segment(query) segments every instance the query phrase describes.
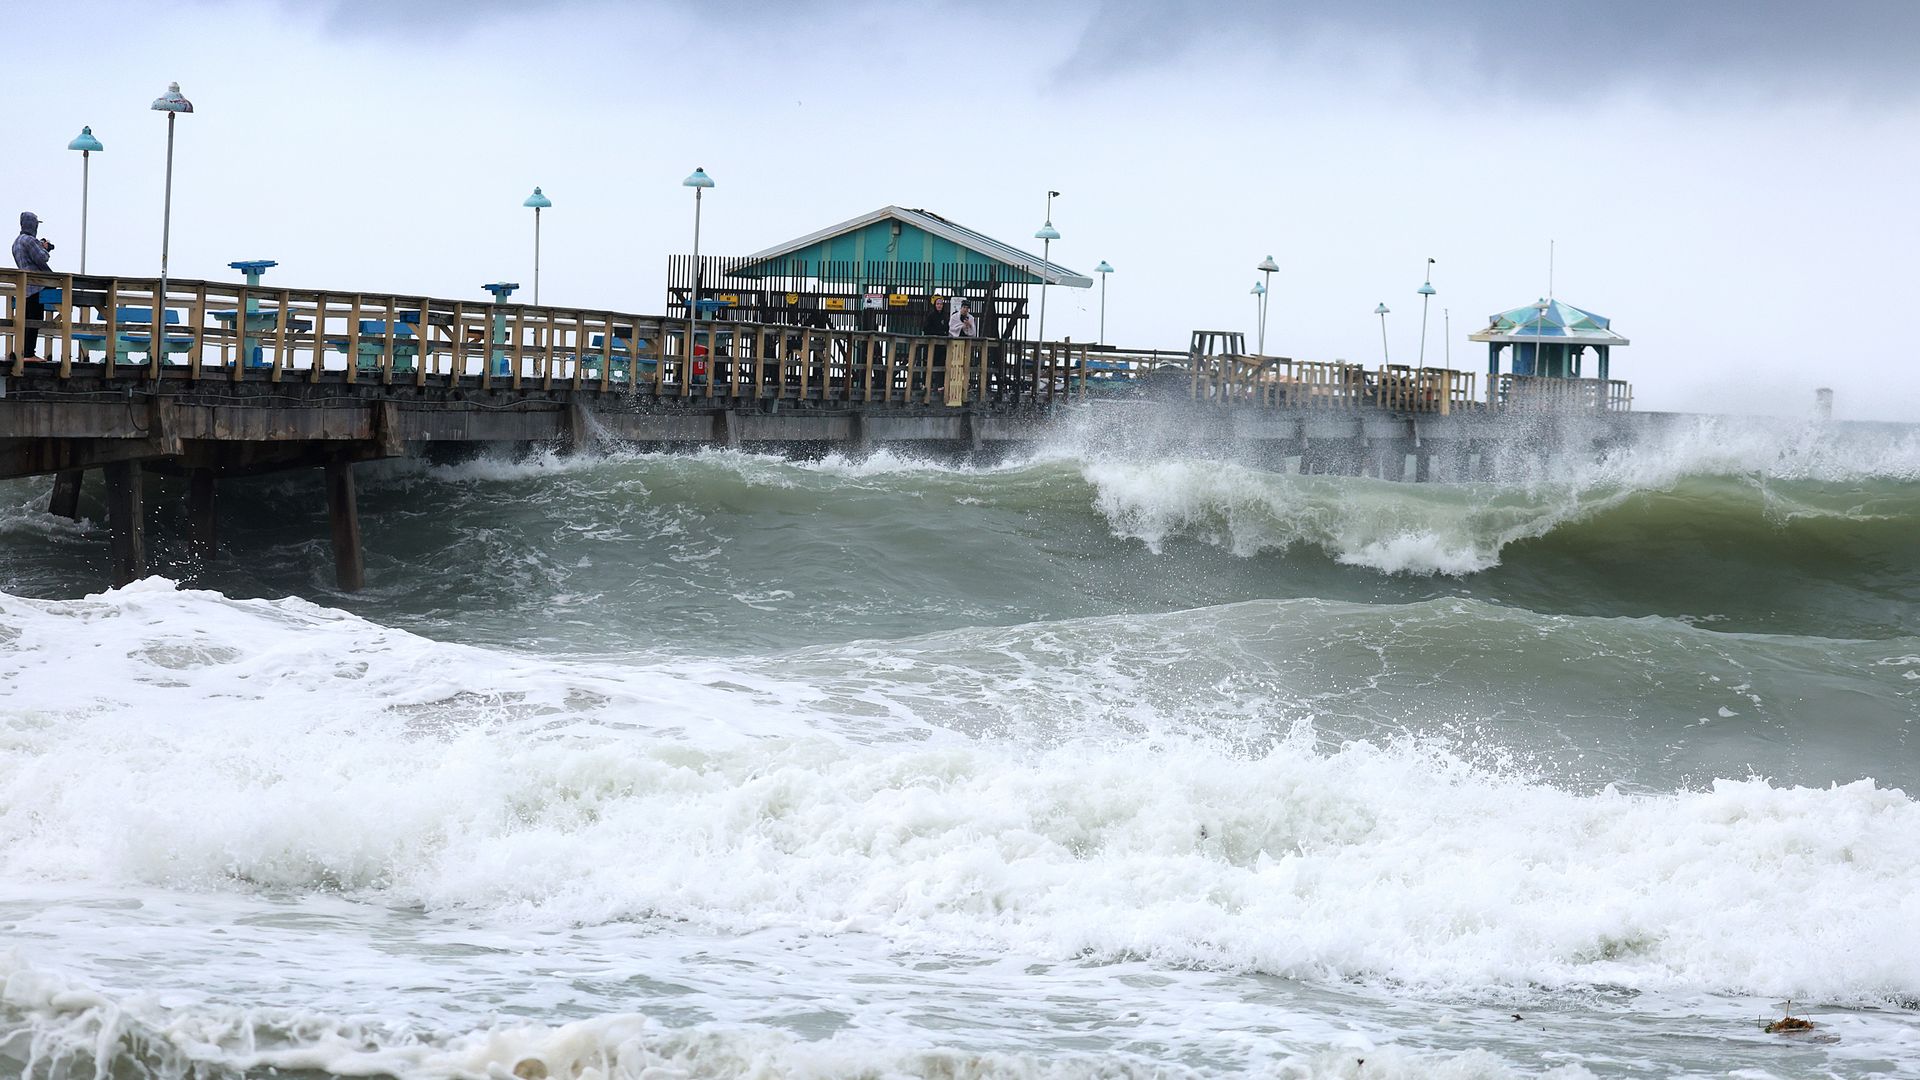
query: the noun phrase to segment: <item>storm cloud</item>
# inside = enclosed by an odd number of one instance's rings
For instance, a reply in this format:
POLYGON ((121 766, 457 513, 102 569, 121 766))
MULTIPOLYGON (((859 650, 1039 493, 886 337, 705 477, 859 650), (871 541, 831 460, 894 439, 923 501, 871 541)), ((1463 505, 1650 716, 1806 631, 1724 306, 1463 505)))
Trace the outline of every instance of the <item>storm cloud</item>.
POLYGON ((1069 67, 1083 73, 1167 63, 1228 44, 1256 44, 1280 60, 1326 57, 1345 59, 1384 54, 1411 67, 1416 74, 1470 72, 1466 84, 1560 96, 1626 84, 1662 90, 1721 82, 1768 95, 1821 93, 1854 98, 1913 97, 1920 88, 1920 3, 1902 0, 1495 0, 1291 2, 1287 0, 1098 0, 1069 67))

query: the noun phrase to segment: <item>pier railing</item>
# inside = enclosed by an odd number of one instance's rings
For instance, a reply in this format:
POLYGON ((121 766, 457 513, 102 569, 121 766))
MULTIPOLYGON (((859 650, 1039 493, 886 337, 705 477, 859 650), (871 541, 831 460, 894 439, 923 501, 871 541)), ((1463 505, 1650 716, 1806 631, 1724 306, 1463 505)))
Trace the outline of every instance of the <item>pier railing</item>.
POLYGON ((1368 409, 1441 414, 1467 410, 1627 411, 1633 402, 1626 382, 1499 375, 1481 401, 1475 372, 1234 355, 1193 357, 1181 352, 1117 349, 1083 343, 948 338, 719 319, 687 320, 610 311, 185 280, 170 281, 163 299, 156 279, 0 271, 0 354, 14 358, 0 370, 18 377, 31 366, 67 379, 80 375, 110 380, 364 383, 522 391, 563 388, 704 401, 759 400, 917 405, 1032 405, 1151 389, 1221 405, 1298 409, 1368 409), (29 321, 28 292, 37 293, 45 310, 29 321), (38 340, 31 360, 24 343, 31 329, 38 340))
POLYGON ((1388 364, 1375 368, 1341 362, 1304 361, 1281 357, 1222 355, 1195 358, 1191 364, 1190 393, 1194 399, 1224 404, 1248 404, 1276 408, 1378 408, 1404 412, 1428 412, 1442 414, 1479 408, 1475 373, 1439 368, 1416 368, 1388 364))
POLYGON ((1628 382, 1617 380, 1583 379, 1519 375, 1502 373, 1490 387, 1490 406, 1505 411, 1569 412, 1590 411, 1626 412, 1632 409, 1632 389, 1628 382))
POLYGON ((1088 394, 1087 344, 940 338, 720 320, 687 321, 609 311, 175 280, 159 301, 157 279, 0 272, 0 341, 13 360, 4 370, 17 376, 33 365, 67 379, 78 374, 128 380, 319 381, 510 390, 570 388, 692 399, 771 399, 840 402, 962 405, 973 402, 1044 404, 1088 394), (29 325, 25 295, 39 292, 45 311, 29 325), (27 330, 37 331, 36 360, 24 355, 27 330))

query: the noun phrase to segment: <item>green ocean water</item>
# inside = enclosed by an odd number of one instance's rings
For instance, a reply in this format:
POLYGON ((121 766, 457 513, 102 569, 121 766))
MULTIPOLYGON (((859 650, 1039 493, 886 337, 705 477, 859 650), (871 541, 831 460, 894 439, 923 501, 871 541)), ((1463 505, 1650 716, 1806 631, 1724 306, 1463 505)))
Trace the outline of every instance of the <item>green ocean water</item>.
MULTIPOLYGON (((0 641, 10 688, 0 700, 0 866, 15 884, 0 919, 37 950, 14 961, 23 987, 70 979, 148 1025, 231 1026, 248 993, 284 1012, 254 1034, 277 1047, 314 1045, 289 1015, 353 1024, 410 1076, 485 1075, 506 1016, 589 1029, 506 1040, 522 1050, 630 1038, 676 1069, 700 1038, 773 1062, 767 1075, 935 1074, 926 1053, 958 1053, 983 1075, 1220 1074, 1342 1075, 1349 1020, 1391 1075, 1718 1074, 1731 1067, 1914 1076, 1920 935, 1911 932, 1920 702, 1920 438, 1909 431, 1703 420, 1590 460, 1546 459, 1487 483, 1413 485, 1258 468, 1233 447, 1141 449, 1083 435, 989 464, 881 454, 802 461, 730 451, 521 455, 360 467, 369 589, 336 592, 317 475, 224 482, 221 558, 205 567, 185 558, 184 489, 160 480, 148 490, 157 583, 102 595, 107 543, 92 489, 76 526, 41 514, 45 481, 0 483, 0 641), (328 928, 299 942, 263 928, 252 955, 302 954, 316 973, 374 940, 431 969, 443 933, 501 950, 464 968, 471 988, 381 989, 358 1014, 347 978, 209 974, 217 927, 235 919, 306 925, 328 928), (1786 1059, 1733 1020, 1793 995, 1841 1011, 1841 1041, 1795 1043, 1786 1059), (634 995, 582 975, 574 998, 541 987, 543 966, 600 970, 612 956, 666 981, 634 995), (141 933, 163 942, 138 968, 196 1006, 139 1002, 112 957, 141 933), (995 988, 974 1005, 933 1005, 961 970, 995 988), (1051 1026, 1023 1026, 1018 1001, 1070 997, 1051 1026), (740 1008, 762 998, 826 1020, 771 1021, 740 1008), (1557 1019, 1541 1033, 1486 1025, 1539 1011, 1557 1019), (85 932, 51 912, 125 910, 85 932), (130 846, 111 823, 155 834, 130 846)), ((157 1077, 192 1064, 286 1062, 208 1035, 200 1052, 126 1051, 157 1077)), ((0 1028, 51 1039, 59 1010, 21 989, 0 1028)), ((303 1059, 343 1076, 358 1057, 338 1048, 303 1059)))

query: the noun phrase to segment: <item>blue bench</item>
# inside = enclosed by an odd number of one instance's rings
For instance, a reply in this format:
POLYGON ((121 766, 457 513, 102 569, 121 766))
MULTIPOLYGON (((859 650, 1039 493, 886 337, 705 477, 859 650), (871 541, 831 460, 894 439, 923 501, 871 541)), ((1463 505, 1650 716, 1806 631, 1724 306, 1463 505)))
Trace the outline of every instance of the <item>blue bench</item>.
MULTIPOLYGON (((153 309, 149 307, 121 307, 115 308, 116 336, 111 348, 113 364, 135 364, 148 363, 152 361, 151 333, 128 332, 124 328, 130 325, 151 328, 153 320, 153 309), (135 353, 145 354, 142 359, 133 359, 135 353)), ((161 350, 170 357, 190 351, 193 346, 193 338, 184 336, 176 337, 162 333, 161 350)), ((107 338, 105 334, 75 333, 73 339, 84 352, 91 353, 95 347, 106 348, 107 338)), ((163 326, 179 326, 182 322, 179 311, 169 308, 164 311, 163 326)))
MULTIPOLYGON (((605 334, 592 334, 588 345, 593 351, 580 357, 583 380, 599 380, 602 363, 608 367, 610 381, 621 382, 630 379, 632 368, 632 351, 626 339, 615 337, 609 348, 605 334)), ((649 357, 641 357, 638 364, 642 371, 651 372, 657 369, 657 359, 649 357)), ((649 345, 644 338, 637 343, 642 350, 649 345)))
MULTIPOLYGON (((419 340, 416 329, 420 321, 420 311, 402 311, 397 319, 392 322, 393 346, 393 373, 413 373, 419 353, 419 340)), ((387 348, 388 320, 363 319, 358 322, 359 342, 354 364, 359 372, 376 372, 381 370, 387 348)), ((348 352, 351 342, 345 338, 329 338, 328 345, 342 354, 348 352)))

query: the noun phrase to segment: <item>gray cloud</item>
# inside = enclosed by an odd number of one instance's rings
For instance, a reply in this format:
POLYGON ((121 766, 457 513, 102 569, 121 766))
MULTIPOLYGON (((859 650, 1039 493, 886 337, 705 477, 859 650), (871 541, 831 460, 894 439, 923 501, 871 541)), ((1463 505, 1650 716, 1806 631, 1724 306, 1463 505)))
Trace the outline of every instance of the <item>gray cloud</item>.
POLYGON ((1725 82, 1767 94, 1823 94, 1851 98, 1912 97, 1920 87, 1920 1, 1903 0, 1437 0, 1428 3, 1401 0, 1099 0, 1075 53, 1062 67, 1082 78, 1118 67, 1140 67, 1192 56, 1222 42, 1257 42, 1288 58, 1320 56, 1338 62, 1387 49, 1420 72, 1472 70, 1479 86, 1567 97, 1585 88, 1641 83, 1657 89, 1725 82))
MULTIPOLYGON (((1445 91, 1496 92, 1559 100, 1627 86, 1659 93, 1730 89, 1764 99, 1821 97, 1866 102, 1920 98, 1920 0, 1069 0, 1042 10, 1011 0, 937 4, 940 25, 959 19, 988 43, 1007 13, 1043 11, 1077 41, 1052 72, 1061 84, 1098 82, 1171 65, 1192 64, 1220 46, 1262 48, 1278 63, 1315 62, 1341 70, 1383 60, 1404 70, 1410 80, 1445 91)), ((662 12, 694 16, 732 33, 767 31, 825 35, 843 45, 875 32, 867 14, 880 10, 899 17, 903 9, 873 0, 198 0, 209 5, 268 4, 316 18, 332 33, 374 35, 394 26, 433 29, 432 41, 456 41, 464 30, 566 10, 625 20, 662 12)), ((988 69, 996 64, 989 48, 978 55, 988 69)))

